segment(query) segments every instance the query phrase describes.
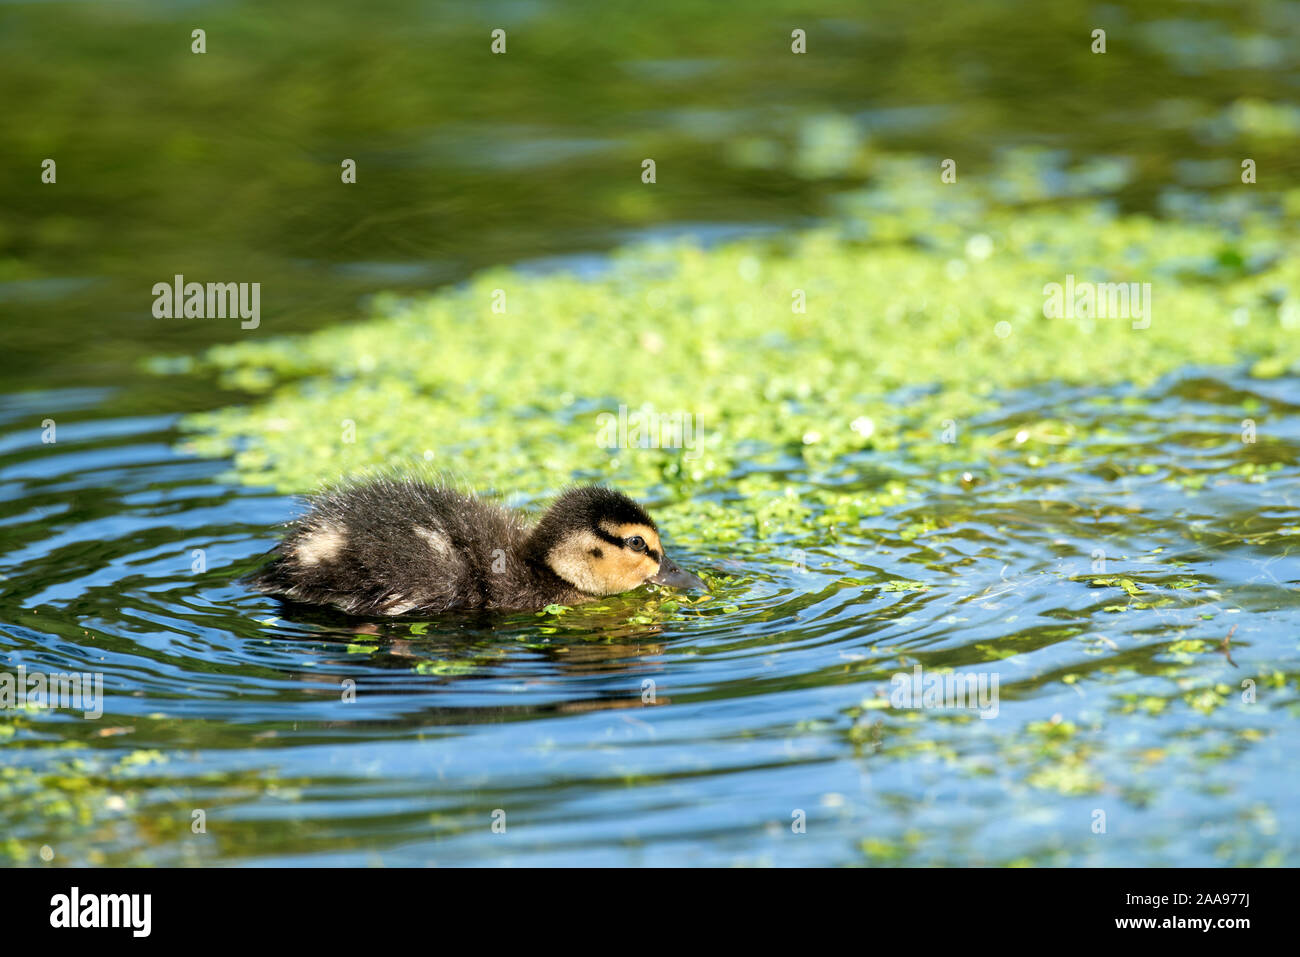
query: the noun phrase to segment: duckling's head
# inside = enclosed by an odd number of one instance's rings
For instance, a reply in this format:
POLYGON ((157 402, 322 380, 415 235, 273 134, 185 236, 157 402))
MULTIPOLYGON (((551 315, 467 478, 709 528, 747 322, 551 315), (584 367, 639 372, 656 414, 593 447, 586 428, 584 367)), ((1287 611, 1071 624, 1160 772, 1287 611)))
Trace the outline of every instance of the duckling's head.
POLYGON ((542 518, 529 537, 529 550, 559 577, 586 594, 601 596, 627 591, 647 582, 682 588, 706 588, 703 580, 679 568, 665 553, 655 524, 643 508, 627 496, 607 488, 588 486, 567 489, 542 518))

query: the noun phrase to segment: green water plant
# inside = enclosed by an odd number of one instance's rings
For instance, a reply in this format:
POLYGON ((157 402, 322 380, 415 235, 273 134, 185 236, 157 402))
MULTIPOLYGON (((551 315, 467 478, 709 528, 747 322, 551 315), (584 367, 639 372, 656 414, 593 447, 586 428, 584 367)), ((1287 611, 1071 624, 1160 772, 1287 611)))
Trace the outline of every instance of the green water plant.
POLYGON ((702 248, 690 242, 638 245, 615 252, 597 277, 497 268, 421 298, 379 297, 366 320, 295 337, 275 337, 270 328, 204 356, 223 386, 246 390, 248 403, 187 418, 188 447, 203 455, 232 457, 239 480, 302 492, 346 472, 430 464, 529 500, 575 480, 607 482, 660 504, 679 536, 674 504, 690 499, 690 520, 716 540, 824 538, 913 494, 919 476, 972 467, 988 475, 1010 460, 1036 467, 1077 458, 1084 436, 1074 424, 1047 421, 1013 429, 979 424, 1007 391, 1039 385, 1147 384, 1181 366, 1247 363, 1259 377, 1286 374, 1300 359, 1300 262, 1285 253, 1296 232, 1282 212, 1300 206, 1300 191, 1276 198, 1225 226, 1117 214, 1109 204, 1085 200, 1015 208, 997 203, 978 187, 944 186, 919 164, 897 162, 875 192, 845 198, 838 219, 817 229, 702 248), (1149 315, 1140 321, 1085 313, 1051 317, 1049 285, 1070 282, 1149 284, 1149 315))

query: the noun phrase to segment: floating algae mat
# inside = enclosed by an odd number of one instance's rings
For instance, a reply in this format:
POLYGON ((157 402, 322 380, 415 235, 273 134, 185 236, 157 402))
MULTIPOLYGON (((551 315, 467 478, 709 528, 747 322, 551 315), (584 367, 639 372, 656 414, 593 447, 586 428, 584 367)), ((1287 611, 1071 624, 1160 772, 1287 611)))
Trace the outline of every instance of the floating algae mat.
MULTIPOLYGON (((294 338, 254 339, 213 350, 208 358, 227 385, 257 394, 253 404, 190 418, 194 448, 205 455, 233 455, 240 479, 298 492, 362 467, 433 464, 478 485, 533 496, 575 478, 605 481, 682 506, 692 540, 793 536, 812 545, 852 530, 862 516, 935 487, 950 487, 965 469, 985 480, 1014 462, 1036 468, 1081 460, 1089 436, 1077 420, 1024 418, 1024 428, 993 428, 987 417, 1008 407, 1012 391, 1035 387, 1147 386, 1184 367, 1231 367, 1257 377, 1284 376, 1300 358, 1300 264, 1291 247, 1300 191, 1262 204, 1275 214, 1237 212, 1234 228, 1116 216, 1105 203, 1016 210, 982 202, 975 188, 939 185, 938 176, 899 162, 887 201, 875 192, 845 199, 846 215, 824 229, 703 249, 687 244, 638 246, 615 254, 595 278, 501 269, 423 299, 378 301, 373 319, 294 338)), ((1238 449, 1243 465, 1270 466, 1264 438, 1238 449)))

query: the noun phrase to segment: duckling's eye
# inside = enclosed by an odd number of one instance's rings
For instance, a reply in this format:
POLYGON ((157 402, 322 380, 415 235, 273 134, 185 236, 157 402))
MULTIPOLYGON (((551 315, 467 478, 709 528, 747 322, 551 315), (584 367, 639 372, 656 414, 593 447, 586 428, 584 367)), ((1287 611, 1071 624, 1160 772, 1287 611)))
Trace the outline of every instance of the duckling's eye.
POLYGON ((626 546, 636 552, 643 552, 646 548, 646 541, 640 536, 632 536, 625 540, 626 546))

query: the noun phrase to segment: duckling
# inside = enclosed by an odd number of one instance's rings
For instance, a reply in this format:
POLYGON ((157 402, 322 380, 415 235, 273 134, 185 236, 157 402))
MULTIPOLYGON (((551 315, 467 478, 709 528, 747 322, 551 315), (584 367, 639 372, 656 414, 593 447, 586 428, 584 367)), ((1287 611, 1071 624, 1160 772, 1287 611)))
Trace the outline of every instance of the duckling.
POLYGON ((247 580, 252 587, 264 593, 306 603, 329 605, 350 614, 395 616, 461 609, 537 610, 552 604, 574 605, 635 588, 646 582, 680 588, 705 588, 703 580, 677 566, 665 553, 655 523, 641 506, 621 493, 595 485, 567 489, 534 526, 518 513, 443 485, 412 479, 387 478, 324 493, 312 499, 309 513, 292 524, 284 540, 272 550, 277 557, 247 580))

